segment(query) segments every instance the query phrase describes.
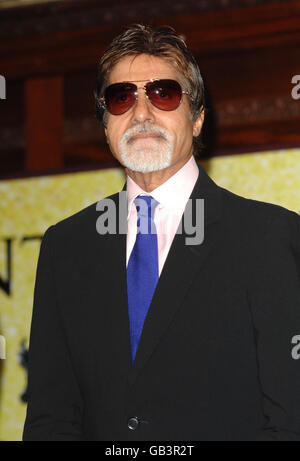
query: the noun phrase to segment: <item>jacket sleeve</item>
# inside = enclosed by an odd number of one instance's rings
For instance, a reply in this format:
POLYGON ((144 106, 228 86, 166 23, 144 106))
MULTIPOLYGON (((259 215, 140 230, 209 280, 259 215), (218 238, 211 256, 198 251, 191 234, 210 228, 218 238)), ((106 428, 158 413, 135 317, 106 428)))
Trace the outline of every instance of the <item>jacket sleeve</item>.
POLYGON ((300 218, 295 212, 281 211, 270 220, 269 228, 264 237, 264 248, 259 252, 258 259, 255 265, 256 271, 252 279, 254 284, 251 291, 251 302, 256 341, 258 369, 262 395, 262 406, 266 423, 259 437, 260 441, 300 441, 300 289, 300 218))
POLYGON ((55 226, 51 226, 45 233, 41 245, 38 262, 34 293, 34 303, 30 337, 29 358, 28 409, 23 434, 23 441, 82 440, 81 418, 82 412, 82 400, 73 370, 61 320, 59 312, 59 307, 56 297, 53 273, 54 269, 54 262, 52 258, 52 242, 55 232, 55 226))

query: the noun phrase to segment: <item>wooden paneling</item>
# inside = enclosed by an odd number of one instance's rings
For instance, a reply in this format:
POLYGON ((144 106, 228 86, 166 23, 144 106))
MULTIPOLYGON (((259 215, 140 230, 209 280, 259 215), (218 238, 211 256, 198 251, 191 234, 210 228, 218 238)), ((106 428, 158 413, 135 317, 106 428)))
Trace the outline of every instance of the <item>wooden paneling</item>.
MULTIPOLYGON (((187 44, 195 54, 206 55, 210 56, 256 49, 281 46, 288 46, 300 44, 300 2, 296 1, 284 3, 275 3, 246 8, 205 13, 201 15, 181 13, 173 16, 161 16, 159 20, 153 21, 154 25, 169 24, 186 37, 187 44)), ((5 69, 7 77, 16 78, 23 78, 52 73, 72 72, 95 66, 99 56, 114 37, 124 29, 124 25, 116 20, 114 25, 103 25, 96 27, 78 29, 58 32, 53 35, 41 35, 37 41, 35 35, 22 38, 11 38, 5 47, 0 47, 0 59, 1 67, 5 69)))
POLYGON ((45 169, 62 168, 64 163, 63 160, 63 148, 62 144, 63 138, 63 86, 62 77, 51 77, 47 78, 43 78, 27 79, 25 86, 25 122, 26 144, 26 156, 25 169, 31 171, 45 169))

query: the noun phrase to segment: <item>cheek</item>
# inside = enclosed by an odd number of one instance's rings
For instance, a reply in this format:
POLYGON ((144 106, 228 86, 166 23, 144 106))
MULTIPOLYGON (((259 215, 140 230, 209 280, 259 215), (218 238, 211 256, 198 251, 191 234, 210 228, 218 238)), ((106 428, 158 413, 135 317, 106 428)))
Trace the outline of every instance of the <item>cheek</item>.
POLYGON ((185 145, 185 144, 189 143, 193 136, 193 129, 192 124, 189 120, 185 119, 180 119, 176 121, 177 122, 173 124, 172 129, 172 133, 174 137, 174 142, 179 146, 185 145))
POLYGON ((116 148, 117 148, 121 139, 125 132, 128 128, 128 124, 127 120, 121 120, 121 116, 117 117, 110 116, 108 120, 107 129, 107 135, 110 145, 115 147, 116 148))
POLYGON ((110 148, 113 153, 117 155, 119 154, 119 138, 115 136, 111 139, 110 144, 110 148))
POLYGON ((111 149, 115 152, 118 146, 121 135, 118 129, 117 130, 117 126, 113 127, 115 126, 111 123, 110 122, 107 126, 107 139, 109 143, 111 149))

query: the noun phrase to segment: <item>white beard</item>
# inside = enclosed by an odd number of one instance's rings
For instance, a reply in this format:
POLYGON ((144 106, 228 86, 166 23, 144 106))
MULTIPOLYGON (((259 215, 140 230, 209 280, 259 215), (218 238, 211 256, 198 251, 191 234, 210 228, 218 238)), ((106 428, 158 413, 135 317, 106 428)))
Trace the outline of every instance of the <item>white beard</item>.
POLYGON ((173 136, 166 130, 156 125, 145 122, 128 129, 121 138, 119 144, 119 150, 121 159, 124 166, 133 171, 137 171, 143 173, 161 170, 170 166, 171 164, 174 146, 173 136), (153 137, 137 139, 130 141, 131 137, 139 133, 151 133, 158 134, 159 138, 153 137))

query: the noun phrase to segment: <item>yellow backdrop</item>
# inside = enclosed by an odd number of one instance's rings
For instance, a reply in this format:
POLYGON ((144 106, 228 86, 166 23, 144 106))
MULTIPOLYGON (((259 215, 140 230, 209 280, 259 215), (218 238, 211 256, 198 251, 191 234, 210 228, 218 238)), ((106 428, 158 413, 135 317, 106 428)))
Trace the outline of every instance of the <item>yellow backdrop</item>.
MULTIPOLYGON (((108 195, 115 193, 123 187, 125 177, 121 168, 105 170, 16 180, 9 180, 0 182, 0 281, 0 334, 6 338, 6 360, 0 360, 0 440, 21 440, 26 408, 20 399, 26 388, 26 372, 21 363, 20 356, 22 341, 27 348, 30 328, 35 273, 40 244, 40 239, 47 227, 108 195), (5 284, 8 280, 8 258, 11 262, 10 294, 5 284)), ((296 212, 300 211, 300 148, 286 151, 248 154, 215 158, 203 164, 210 176, 220 185, 238 194, 246 197, 279 204, 296 212)))

